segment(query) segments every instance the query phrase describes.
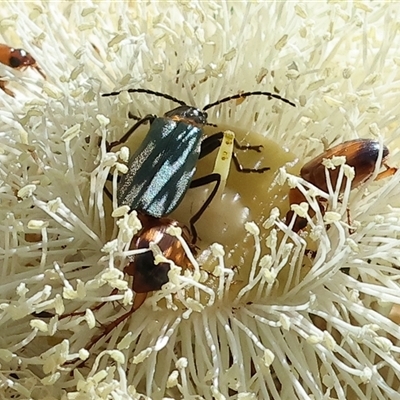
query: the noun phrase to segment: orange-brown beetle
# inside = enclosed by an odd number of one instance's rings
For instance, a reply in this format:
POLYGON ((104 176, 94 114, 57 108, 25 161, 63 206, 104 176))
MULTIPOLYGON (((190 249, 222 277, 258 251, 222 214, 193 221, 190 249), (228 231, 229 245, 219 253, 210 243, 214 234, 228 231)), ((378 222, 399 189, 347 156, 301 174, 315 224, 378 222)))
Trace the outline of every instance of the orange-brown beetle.
MULTIPOLYGON (((151 242, 157 245, 160 249, 164 257, 172 261, 176 264, 184 268, 191 268, 192 266, 180 241, 166 232, 170 227, 180 227, 182 230, 182 236, 187 243, 194 249, 191 245, 191 238, 189 229, 172 219, 168 218, 156 218, 142 214, 138 215, 143 227, 142 230, 137 234, 132 243, 134 249, 139 249, 148 248, 151 242)), ((164 262, 155 265, 153 253, 150 251, 133 256, 134 260, 125 268, 125 272, 129 275, 133 277, 133 291, 144 296, 136 296, 133 307, 137 309, 144 301, 148 292, 160 290, 163 285, 168 282, 168 273, 170 269, 170 263, 164 262), (142 299, 139 305, 137 298, 137 297, 142 299)))
POLYGON ((25 69, 31 67, 41 74, 44 79, 46 79, 46 75, 43 72, 39 67, 35 59, 27 52, 23 49, 16 49, 4 44, 0 44, 0 61, 1 63, 10 67, 14 69, 25 69))
MULTIPOLYGON (((146 252, 135 255, 133 260, 124 270, 127 274, 133 277, 133 289, 136 295, 131 309, 116 319, 105 326, 101 334, 93 337, 85 348, 89 350, 102 338, 107 336, 111 331, 128 318, 141 306, 146 298, 148 293, 152 291, 160 290, 162 286, 168 282, 168 273, 170 269, 170 264, 166 262, 156 264, 152 250, 146 252)), ((193 252, 195 247, 191 244, 192 240, 188 228, 174 220, 169 218, 155 218, 142 214, 138 215, 143 227, 134 238, 132 242, 132 248, 137 249, 144 249, 149 248, 150 243, 156 244, 160 249, 163 256, 172 261, 177 265, 183 268, 192 268, 192 265, 181 243, 178 238, 167 233, 168 228, 173 227, 180 227, 182 230, 182 237, 188 244, 193 252)), ((73 316, 82 315, 86 312, 78 312, 62 316, 62 318, 73 316)), ((91 310, 96 310, 104 306, 105 303, 103 303, 91 310)))
MULTIPOLYGON (((14 69, 25 69, 29 67, 34 68, 46 80, 46 76, 43 72, 39 67, 36 61, 29 53, 22 49, 16 49, 5 44, 0 44, 0 63, 1 63, 14 69)), ((13 92, 5 87, 5 82, 0 80, 0 88, 6 93, 11 96, 14 96, 13 92)))
MULTIPOLYGON (((300 176, 318 188, 323 191, 328 192, 325 171, 325 166, 321 163, 325 159, 329 159, 335 156, 346 156, 346 164, 354 168, 355 175, 351 185, 351 189, 355 188, 371 177, 374 172, 377 160, 381 149, 381 145, 378 141, 370 139, 355 139, 340 144, 324 152, 304 165, 300 172, 300 176)), ((376 180, 382 179, 392 175, 398 170, 387 166, 385 162, 389 154, 388 148, 383 144, 381 166, 386 168, 384 172, 379 173, 375 179, 376 180)), ((297 187, 289 190, 289 200, 290 204, 299 204, 306 201, 305 197, 297 187)), ((297 232, 307 226, 307 219, 297 216, 296 220, 293 227, 293 231, 297 232)), ((333 187, 335 187, 340 169, 329 169, 330 179, 333 187)), ((289 224, 294 213, 291 209, 286 216, 286 223, 289 224)), ((345 189, 345 178, 340 189, 341 194, 345 189)), ((314 217, 315 213, 310 207, 309 212, 310 217, 314 217)), ((321 204, 321 211, 324 212, 323 206, 321 204)))

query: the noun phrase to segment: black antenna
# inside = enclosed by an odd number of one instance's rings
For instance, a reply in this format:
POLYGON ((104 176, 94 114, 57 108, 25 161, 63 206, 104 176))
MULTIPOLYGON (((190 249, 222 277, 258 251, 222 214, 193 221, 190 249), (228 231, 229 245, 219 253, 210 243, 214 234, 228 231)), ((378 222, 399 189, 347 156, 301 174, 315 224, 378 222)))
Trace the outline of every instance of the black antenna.
MULTIPOLYGON (((156 96, 165 98, 165 99, 173 101, 183 106, 184 106, 188 105, 186 103, 178 99, 167 94, 147 89, 142 89, 138 88, 140 89, 127 89, 126 91, 129 93, 143 93, 150 94, 156 96)), ((118 92, 114 92, 102 94, 103 97, 120 95, 119 94, 123 91, 116 91, 118 92)))
POLYGON ((277 99, 281 100, 286 103, 292 105, 290 106, 296 107, 296 105, 292 102, 287 99, 280 96, 279 95, 268 92, 256 91, 252 92, 247 92, 241 93, 221 99, 213 103, 211 103, 207 105, 203 108, 203 112, 204 111, 210 108, 218 105, 225 102, 236 99, 247 97, 255 95, 256 96, 266 96, 270 99, 274 98, 277 99))

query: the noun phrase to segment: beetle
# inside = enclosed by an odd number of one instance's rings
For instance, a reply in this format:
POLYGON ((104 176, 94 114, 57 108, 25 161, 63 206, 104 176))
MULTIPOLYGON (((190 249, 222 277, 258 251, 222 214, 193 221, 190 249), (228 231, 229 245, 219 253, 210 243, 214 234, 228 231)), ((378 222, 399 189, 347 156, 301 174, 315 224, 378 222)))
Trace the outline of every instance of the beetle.
MULTIPOLYGON (((5 44, 0 44, 0 63, 1 63, 14 69, 25 69, 29 67, 33 68, 46 80, 46 76, 43 72, 39 67, 35 59, 27 52, 23 49, 16 49, 5 44)), ((14 97, 14 93, 10 90, 6 88, 6 84, 4 81, 0 81, 0 88, 7 94, 14 97)))
MULTIPOLYGON (((166 262, 156 264, 152 250, 137 254, 124 270, 127 274, 133 277, 133 284, 132 288, 136 295, 131 309, 116 319, 105 326, 101 334, 93 337, 85 348, 89 350, 102 338, 106 336, 116 327, 136 311, 144 302, 149 292, 160 290, 164 284, 168 283, 168 273, 170 269, 170 263, 166 262)), ((159 247, 163 256, 184 269, 193 267, 180 240, 167 232, 169 228, 181 228, 181 235, 193 253, 195 253, 195 247, 192 243, 192 239, 188 228, 177 221, 169 218, 156 218, 143 214, 137 214, 142 224, 142 228, 135 236, 132 241, 131 247, 135 249, 147 249, 152 242, 159 247)), ((70 316, 83 315, 84 311, 67 315, 70 316)), ((106 303, 102 303, 101 305, 94 308, 93 310, 101 307, 106 303)))
MULTIPOLYGON (((184 269, 193 267, 181 243, 177 237, 173 236, 167 232, 169 228, 180 228, 182 232, 182 237, 189 246, 192 252, 195 253, 195 247, 192 243, 192 238, 189 229, 175 220, 168 218, 155 218, 145 214, 137 214, 142 224, 142 228, 133 240, 132 247, 135 249, 144 249, 149 248, 151 242, 156 244, 160 249, 164 257, 172 261, 184 269)), ((146 294, 152 291, 160 290, 163 285, 168 282, 168 273, 170 269, 170 263, 162 262, 155 265, 154 254, 150 251, 134 255, 134 260, 125 267, 124 271, 129 275, 133 277, 133 291, 138 294, 146 294)), ((141 304, 133 304, 136 310, 141 304)))
POLYGON ((14 69, 25 69, 29 67, 34 68, 45 80, 46 76, 43 72, 39 67, 35 59, 27 52, 23 49, 16 49, 5 44, 0 44, 0 61, 1 63, 14 69))
MULTIPOLYGON (((224 133, 220 132, 204 138, 204 126, 209 124, 206 110, 228 101, 257 95, 278 99, 295 107, 294 103, 278 95, 267 92, 258 91, 241 93, 221 99, 207 105, 201 109, 188 105, 184 102, 167 94, 147 89, 128 89, 127 93, 145 93, 160 97, 176 102, 179 106, 165 113, 163 117, 150 114, 138 120, 120 140, 111 143, 107 146, 107 150, 125 142, 138 127, 149 122, 150 128, 148 133, 136 152, 132 155, 128 163, 128 173, 123 175, 118 185, 117 199, 119 205, 128 205, 133 209, 156 218, 160 218, 168 215, 177 208, 188 189, 211 183, 215 184, 213 189, 201 208, 191 217, 190 224, 194 242, 196 242, 197 234, 194 225, 211 202, 218 190, 220 179, 219 174, 213 173, 193 180, 197 161, 210 153, 220 146, 224 133)), ((232 154, 238 172, 250 173, 254 172, 259 173, 267 171, 269 167, 255 169, 243 168, 238 161, 236 154, 232 154)), ((241 146, 235 139, 234 144, 235 148, 242 150, 251 150, 260 151, 262 146, 241 146)), ((103 93, 103 96, 115 96, 122 92, 103 93)))
MULTIPOLYGON (((335 156, 346 156, 346 164, 354 168, 355 175, 351 183, 351 189, 355 189, 368 179, 373 175, 380 152, 382 152, 381 167, 387 168, 378 174, 375 180, 379 180, 392 175, 398 170, 387 165, 386 161, 389 155, 389 150, 384 144, 382 149, 378 141, 371 139, 354 139, 342 143, 327 150, 304 165, 299 173, 301 177, 324 192, 328 192, 326 177, 325 172, 325 167, 322 163, 324 159, 329 159, 335 156)), ((308 201, 297 187, 289 190, 289 201, 290 205, 308 201)), ((292 231, 297 232, 303 229, 307 226, 307 219, 297 216, 292 231)), ((340 168, 328 169, 332 186, 336 186, 340 168)), ((286 223, 288 224, 295 213, 291 210, 286 214, 286 223)), ((347 184, 343 181, 338 193, 343 193, 347 184)), ((310 208, 309 213, 310 217, 315 216, 315 211, 310 208)), ((321 212, 324 213, 324 207, 320 203, 321 212)))

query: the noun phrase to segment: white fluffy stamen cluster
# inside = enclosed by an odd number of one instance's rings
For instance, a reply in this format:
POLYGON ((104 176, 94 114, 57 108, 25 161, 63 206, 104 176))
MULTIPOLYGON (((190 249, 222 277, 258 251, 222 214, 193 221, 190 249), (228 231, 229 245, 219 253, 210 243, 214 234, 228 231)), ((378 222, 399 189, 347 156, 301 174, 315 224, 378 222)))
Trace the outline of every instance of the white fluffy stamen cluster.
MULTIPOLYGON (((210 109, 210 122, 255 131, 271 138, 300 157, 300 164, 324 151, 324 146, 357 137, 381 137, 391 151, 390 165, 399 165, 399 60, 395 43, 399 11, 395 4, 361 3, 297 4, 279 1, 266 3, 236 2, 133 3, 7 3, 2 6, 0 41, 30 51, 47 76, 46 82, 35 70, 18 71, 4 69, 15 98, 0 92, 0 271, 0 389, 6 398, 86 399, 107 398, 142 399, 315 399, 330 398, 371 400, 398 397, 400 336, 398 325, 400 239, 400 188, 397 174, 380 182, 370 182, 350 192, 351 172, 342 164, 340 179, 348 182, 342 198, 333 183, 325 195, 292 174, 288 186, 298 186, 315 212, 308 235, 295 235, 282 220, 288 206, 285 199, 280 207, 244 226, 244 241, 251 244, 251 263, 231 266, 225 243, 209 245, 208 252, 214 263, 212 270, 206 271, 185 246, 194 268, 190 271, 171 264, 168 284, 156 292, 133 314, 88 351, 86 347, 102 328, 129 309, 134 299, 130 277, 124 276, 123 267, 139 250, 130 249, 131 238, 141 229, 135 214, 106 199, 103 190, 110 172, 114 180, 108 186, 115 195, 118 175, 126 171, 127 149, 106 153, 105 141, 119 138, 132 123, 127 120, 128 110, 137 115, 160 114, 174 107, 167 100, 124 93, 113 99, 102 98, 100 93, 131 87, 143 87, 168 93, 199 107, 240 90, 276 91, 298 104, 297 108, 259 97, 210 109), (326 196, 330 209, 321 215, 315 196, 326 196), (82 314, 64 317, 77 309, 82 314), (314 257, 305 257, 311 247, 314 257)), ((278 184, 288 180, 284 169, 275 177, 278 184)), ((304 216, 307 206, 294 210, 304 216)))

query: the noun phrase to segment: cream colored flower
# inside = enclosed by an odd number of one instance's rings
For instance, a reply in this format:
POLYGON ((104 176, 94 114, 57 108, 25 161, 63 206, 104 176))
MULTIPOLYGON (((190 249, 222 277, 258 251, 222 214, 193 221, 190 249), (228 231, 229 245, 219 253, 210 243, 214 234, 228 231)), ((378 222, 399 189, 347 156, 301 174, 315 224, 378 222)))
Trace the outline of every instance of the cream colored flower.
MULTIPOLYGON (((0 92, 0 262, 0 392, 2 398, 85 399, 392 399, 399 398, 399 332, 394 305, 400 304, 398 264, 400 259, 400 192, 397 174, 380 182, 368 182, 339 201, 337 192, 329 196, 331 207, 324 217, 318 211, 308 234, 297 236, 284 223, 289 185, 308 185, 294 176, 301 166, 328 147, 356 137, 381 139, 391 150, 390 166, 399 166, 399 103, 398 6, 378 3, 192 2, 5 3, 1 7, 0 42, 30 51, 47 77, 46 81, 34 70, 16 71, 0 67, 16 98, 0 92), (241 135, 252 130, 248 142, 265 144, 260 158, 240 153, 241 161, 272 168, 266 175, 244 176, 233 171, 225 193, 199 221, 200 251, 192 272, 173 265, 166 286, 151 295, 135 313, 87 351, 90 340, 102 332, 102 327, 129 309, 135 294, 131 291, 131 279, 123 274, 123 267, 136 250, 130 250, 130 241, 139 228, 135 214, 111 204, 103 190, 109 172, 115 177, 110 190, 116 191, 116 178, 126 167, 126 148, 106 152, 106 142, 120 138, 132 123, 126 115, 162 114, 175 106, 170 101, 142 94, 122 94, 113 98, 100 97, 107 91, 141 87, 168 93, 198 107, 241 91, 275 91, 297 104, 295 109, 283 102, 255 96, 238 103, 233 101, 210 110, 209 121, 241 135), (316 250, 315 257, 305 257, 306 248, 316 250), (78 309, 83 315, 64 317, 78 309), (350 209, 350 230, 346 209, 350 209)), ((195 189, 174 217, 185 223, 187 212, 204 193, 195 189)))

